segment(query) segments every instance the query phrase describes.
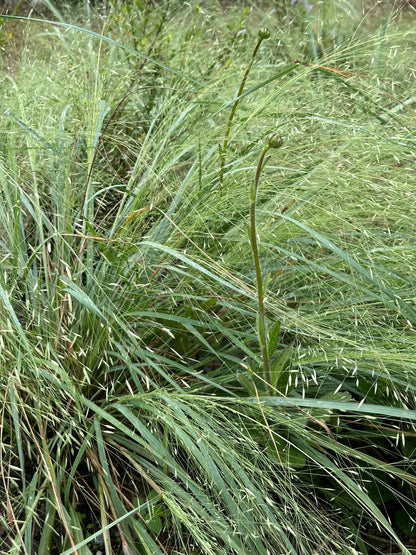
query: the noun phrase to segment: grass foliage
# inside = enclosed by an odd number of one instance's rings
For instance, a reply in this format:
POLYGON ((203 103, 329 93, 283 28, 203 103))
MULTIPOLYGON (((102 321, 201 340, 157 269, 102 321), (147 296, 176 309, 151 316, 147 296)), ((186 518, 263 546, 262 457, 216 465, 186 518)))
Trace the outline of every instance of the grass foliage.
POLYGON ((395 12, 393 5, 362 10, 362 2, 329 1, 324 3, 254 2, 223 7, 217 2, 125 2, 112 0, 103 13, 92 12, 88 2, 80 5, 76 18, 49 1, 50 20, 4 19, 0 130, 0 430, 0 551, 13 554, 170 553, 323 554, 378 553, 392 544, 406 554, 415 535, 416 357, 415 135, 415 33, 407 12, 395 12), (256 178, 256 246, 266 291, 258 295, 250 229, 250 191, 256 178), (258 162, 270 132, 283 136, 283 146, 258 162), (272 32, 252 57, 258 29, 267 26, 272 32), (20 54, 10 66, 6 53, 17 46, 20 54))

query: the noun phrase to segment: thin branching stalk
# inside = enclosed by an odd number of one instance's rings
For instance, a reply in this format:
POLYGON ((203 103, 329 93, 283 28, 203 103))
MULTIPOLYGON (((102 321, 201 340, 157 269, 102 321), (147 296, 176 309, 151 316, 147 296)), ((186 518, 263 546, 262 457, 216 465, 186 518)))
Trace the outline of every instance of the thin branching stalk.
POLYGON ((229 142, 229 138, 234 117, 241 99, 242 94, 250 71, 262 42, 270 37, 270 33, 268 29, 264 28, 258 32, 258 40, 252 54, 251 59, 247 67, 242 80, 240 84, 239 89, 230 114, 225 134, 223 145, 219 147, 220 151, 220 167, 219 186, 223 186, 226 155, 229 142))

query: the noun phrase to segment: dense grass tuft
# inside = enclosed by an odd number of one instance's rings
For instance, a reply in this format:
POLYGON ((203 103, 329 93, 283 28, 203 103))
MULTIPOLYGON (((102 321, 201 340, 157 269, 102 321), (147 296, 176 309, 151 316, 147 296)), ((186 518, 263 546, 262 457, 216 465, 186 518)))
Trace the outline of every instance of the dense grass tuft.
POLYGON ((218 2, 111 2, 99 13, 82 3, 73 15, 49 2, 50 20, 3 19, 4 78, 1 85, 0 186, 0 391, 1 395, 0 506, 0 552, 15 554, 125 553, 373 554, 395 549, 410 555, 415 529, 416 314, 415 299, 415 115, 415 32, 409 23, 411 12, 395 12, 392 6, 362 11, 362 3, 329 1, 324 3, 276 2, 225 7, 218 2), (279 151, 266 149, 270 132, 284 137, 279 151), (267 26, 272 35, 258 46, 258 30, 267 26))

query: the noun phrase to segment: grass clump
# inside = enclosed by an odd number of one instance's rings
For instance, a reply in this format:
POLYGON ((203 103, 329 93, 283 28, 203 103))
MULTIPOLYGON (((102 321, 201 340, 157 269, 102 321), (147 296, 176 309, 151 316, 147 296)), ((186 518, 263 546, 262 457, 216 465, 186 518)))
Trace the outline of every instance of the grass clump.
POLYGON ((1 415, 0 550, 11 553, 262 553, 381 553, 392 546, 410 554, 414 530, 415 350, 413 168, 414 86, 406 68, 414 57, 414 32, 392 10, 371 25, 350 2, 337 6, 351 15, 345 28, 337 11, 299 3, 277 9, 275 3, 248 11, 238 4, 225 15, 218 3, 135 3, 111 2, 104 14, 79 11, 76 25, 54 5, 53 21, 13 21, 27 30, 20 58, 0 88, 2 103, 0 149, 0 365, 1 415), (253 55, 258 29, 267 25, 272 35, 253 55), (285 139, 278 151, 267 152, 277 133, 285 139), (332 28, 321 34, 322 21, 331 21, 332 28))

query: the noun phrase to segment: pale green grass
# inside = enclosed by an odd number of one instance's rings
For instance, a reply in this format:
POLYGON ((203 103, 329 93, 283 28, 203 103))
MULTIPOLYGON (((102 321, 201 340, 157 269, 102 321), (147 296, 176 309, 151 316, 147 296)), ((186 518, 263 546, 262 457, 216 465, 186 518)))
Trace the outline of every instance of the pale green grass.
POLYGON ((54 12, 60 24, 18 21, 28 29, 18 69, 1 84, 0 193, 0 252, 1 522, 7 531, 0 548, 11 553, 184 553, 368 553, 376 528, 404 553, 410 553, 402 541, 413 534, 415 421, 415 205, 413 199, 415 144, 414 32, 401 16, 373 21, 345 2, 332 2, 328 14, 313 9, 306 19, 302 6, 276 8, 275 4, 248 12, 237 6, 224 13, 215 1, 186 6, 161 2, 153 12, 118 3, 103 17, 92 16, 94 30, 70 27, 66 13, 54 12), (266 385, 256 331, 257 297, 254 267, 246 226, 249 222, 250 192, 264 139, 272 131, 284 136, 283 147, 270 153, 260 177, 256 210, 261 269, 270 276, 265 301, 267 324, 282 323, 273 361, 282 353, 275 389, 266 385), (273 32, 257 54, 231 126, 222 187, 218 146, 223 143, 231 110, 260 28, 267 25, 273 32))

